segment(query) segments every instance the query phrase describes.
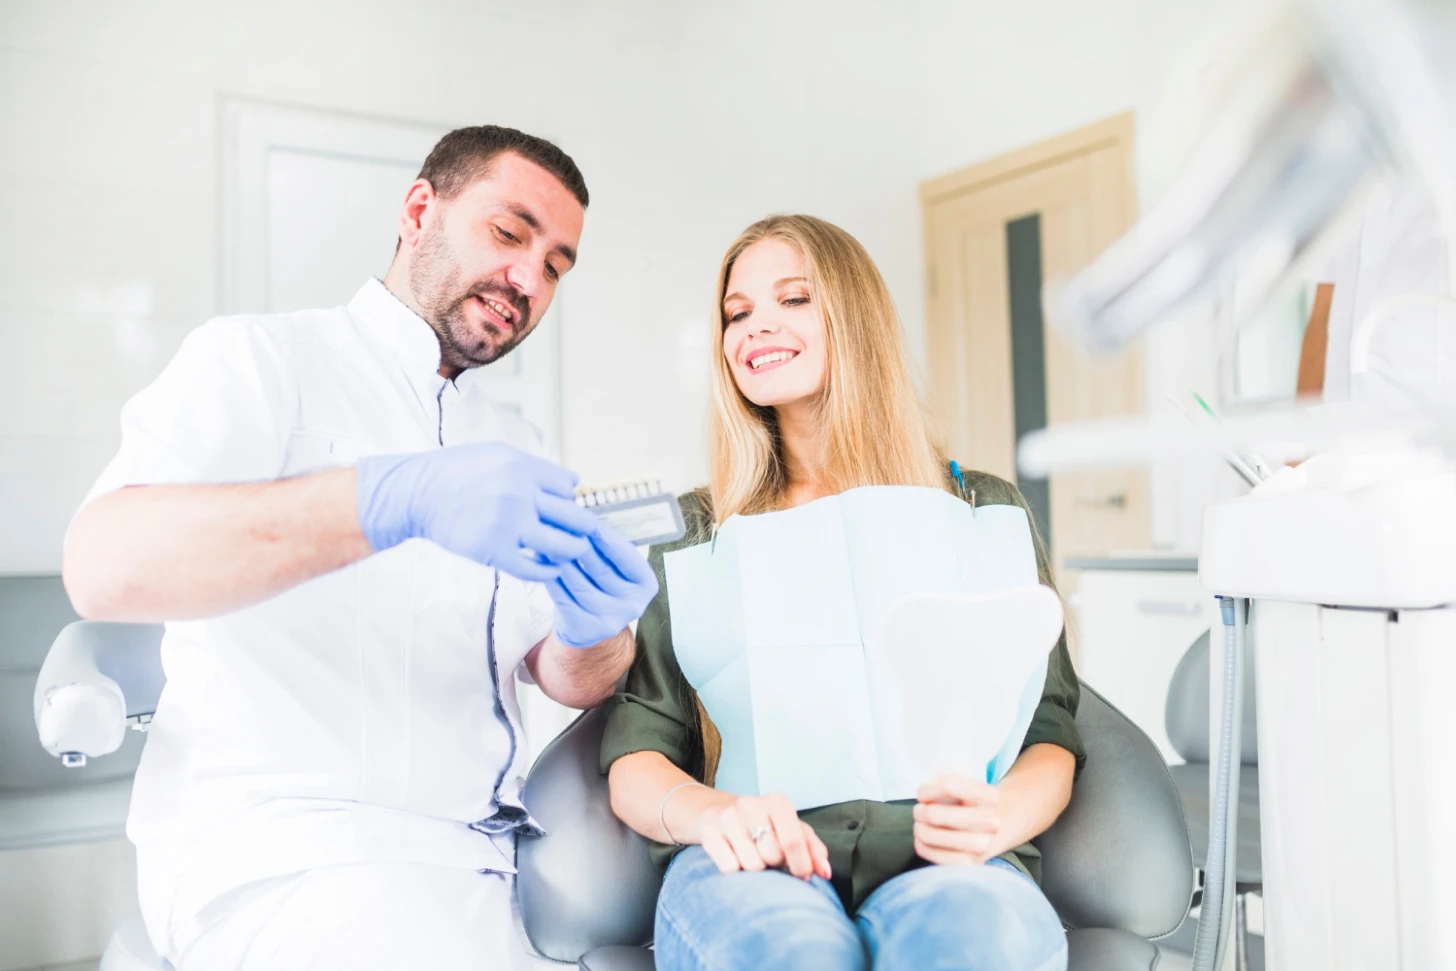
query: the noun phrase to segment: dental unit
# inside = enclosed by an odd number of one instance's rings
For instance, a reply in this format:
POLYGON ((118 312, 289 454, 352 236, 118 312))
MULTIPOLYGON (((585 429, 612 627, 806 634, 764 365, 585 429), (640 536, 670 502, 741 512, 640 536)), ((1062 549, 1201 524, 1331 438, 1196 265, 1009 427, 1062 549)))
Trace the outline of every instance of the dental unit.
MULTIPOLYGON (((1305 459, 1252 482, 1252 493, 1205 508, 1198 570, 1204 587, 1220 597, 1223 649, 1213 651, 1210 846, 1194 960, 1195 971, 1224 967, 1233 903, 1242 669, 1256 660, 1266 967, 1280 971, 1310 968, 1409 971, 1456 967, 1456 941, 1446 928, 1456 905, 1456 780, 1456 731, 1442 693, 1456 678, 1456 400, 1451 384, 1397 380, 1397 394, 1385 402, 1362 396, 1264 409, 1193 427, 1176 415, 1069 424, 1030 435, 1020 443, 1019 468, 1030 477, 1192 454, 1260 453, 1272 462, 1305 459)), ((1456 211, 1456 70, 1451 66, 1456 20, 1441 6, 1416 0, 1314 0, 1285 5, 1249 40, 1195 159, 1136 227, 1074 278, 1049 285, 1045 301, 1052 320, 1089 348, 1115 349, 1173 314, 1209 304, 1235 277, 1267 295, 1310 268, 1333 244, 1349 238, 1361 205, 1385 185, 1415 188, 1445 243, 1445 286, 1449 288, 1456 211)), ((1412 311, 1450 312, 1456 297, 1436 290, 1395 294, 1357 317, 1348 343, 1351 386, 1357 391, 1371 366, 1371 339, 1382 327, 1399 328, 1412 311)))

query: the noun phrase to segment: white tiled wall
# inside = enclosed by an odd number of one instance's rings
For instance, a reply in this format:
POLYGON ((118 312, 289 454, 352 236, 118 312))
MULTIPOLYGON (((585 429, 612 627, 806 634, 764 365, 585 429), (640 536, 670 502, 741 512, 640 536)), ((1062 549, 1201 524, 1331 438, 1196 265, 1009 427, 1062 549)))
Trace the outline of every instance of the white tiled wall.
POLYGON ((579 159, 593 193, 581 264, 563 291, 565 410, 563 455, 592 479, 656 470, 681 487, 700 479, 704 327, 712 276, 722 249, 738 229, 771 210, 808 210, 840 222, 860 236, 882 265, 918 353, 923 309, 917 181, 1151 99, 1176 45, 1204 16, 1190 0, 1112 0, 1091 7, 1069 0, 1014 5, 936 0, 907 3, 748 0, 730 5, 683 5, 664 0, 566 1, 545 6, 474 0, 53 0, 0 2, 0 309, 0 504, 8 520, 0 539, 0 571, 54 569, 65 520, 116 442, 115 411, 217 306, 216 103, 222 94, 448 124, 502 121, 556 138, 579 159))

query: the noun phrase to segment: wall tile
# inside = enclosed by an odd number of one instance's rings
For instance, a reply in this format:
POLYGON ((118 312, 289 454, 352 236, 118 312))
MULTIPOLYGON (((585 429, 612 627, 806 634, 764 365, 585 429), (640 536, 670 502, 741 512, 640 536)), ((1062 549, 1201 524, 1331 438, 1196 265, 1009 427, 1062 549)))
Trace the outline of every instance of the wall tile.
POLYGON ((0 36, 7 47, 126 68, 210 77, 216 58, 217 4, 208 0, 127 0, 126 4, 103 0, 52 0, 42 3, 8 0, 0 3, 0 36))
POLYGON ((66 184, 83 183, 105 186, 179 191, 187 195, 212 192, 216 152, 213 137, 214 91, 209 81, 94 63, 84 59, 31 53, 0 46, 0 132, 0 178, 43 178, 66 184))

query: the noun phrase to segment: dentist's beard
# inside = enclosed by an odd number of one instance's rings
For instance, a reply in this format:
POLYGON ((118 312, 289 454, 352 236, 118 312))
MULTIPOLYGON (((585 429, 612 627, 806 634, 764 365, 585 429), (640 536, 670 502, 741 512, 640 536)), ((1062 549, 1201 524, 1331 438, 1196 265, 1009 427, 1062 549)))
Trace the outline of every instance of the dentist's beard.
POLYGON ((467 286, 463 283, 463 274, 442 232, 436 229, 427 232, 421 241, 411 266, 410 283, 412 295, 424 318, 435 331, 440 341, 442 364, 463 369, 487 365, 508 354, 534 329, 529 300, 508 285, 498 280, 481 280, 467 286), (488 323, 477 326, 470 323, 467 308, 477 295, 489 297, 513 308, 517 317, 509 334, 502 334, 488 323))

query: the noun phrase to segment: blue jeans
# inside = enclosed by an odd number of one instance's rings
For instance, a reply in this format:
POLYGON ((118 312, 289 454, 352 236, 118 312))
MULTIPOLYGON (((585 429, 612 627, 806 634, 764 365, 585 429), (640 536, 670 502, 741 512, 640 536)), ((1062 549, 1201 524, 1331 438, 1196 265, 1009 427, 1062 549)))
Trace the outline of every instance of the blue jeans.
POLYGON ((681 851, 669 869, 657 905, 655 932, 656 963, 659 971, 867 971, 934 971, 1064 971, 1067 964, 1066 938, 1057 915, 1039 888, 1011 865, 996 859, 984 866, 928 866, 898 875, 874 890, 851 919, 830 884, 816 876, 809 883, 777 870, 721 874, 700 846, 681 851))

